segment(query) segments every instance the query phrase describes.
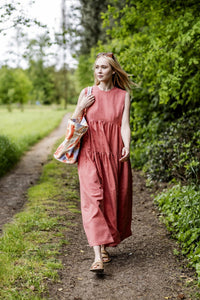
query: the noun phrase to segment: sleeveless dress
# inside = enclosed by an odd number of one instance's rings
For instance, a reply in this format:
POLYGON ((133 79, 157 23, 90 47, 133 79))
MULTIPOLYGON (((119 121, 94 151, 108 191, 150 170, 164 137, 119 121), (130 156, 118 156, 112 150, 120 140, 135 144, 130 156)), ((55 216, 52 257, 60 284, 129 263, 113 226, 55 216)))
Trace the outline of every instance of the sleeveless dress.
MULTIPOLYGON (((126 91, 120 89, 115 87, 108 91, 101 91, 98 86, 94 86, 92 92, 95 96, 95 102, 88 108, 86 117, 89 127, 87 132, 82 139, 78 162, 78 169, 80 185, 81 201, 81 210, 84 229, 90 246, 102 245, 111 246, 115 246, 123 240, 131 235, 132 205, 132 178, 130 160, 121 163, 119 160, 122 154, 123 143, 121 135, 121 126, 122 116, 124 108, 126 91)), ((88 93, 86 88, 85 93, 88 93)))

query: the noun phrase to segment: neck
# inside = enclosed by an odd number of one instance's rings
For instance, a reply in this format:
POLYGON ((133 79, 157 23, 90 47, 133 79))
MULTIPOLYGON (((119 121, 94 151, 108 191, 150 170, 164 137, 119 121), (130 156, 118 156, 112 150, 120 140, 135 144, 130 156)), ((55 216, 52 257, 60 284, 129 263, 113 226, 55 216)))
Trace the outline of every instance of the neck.
POLYGON ((113 81, 111 81, 107 83, 103 82, 99 82, 101 83, 97 86, 102 90, 107 91, 111 90, 114 86, 112 82, 113 81))

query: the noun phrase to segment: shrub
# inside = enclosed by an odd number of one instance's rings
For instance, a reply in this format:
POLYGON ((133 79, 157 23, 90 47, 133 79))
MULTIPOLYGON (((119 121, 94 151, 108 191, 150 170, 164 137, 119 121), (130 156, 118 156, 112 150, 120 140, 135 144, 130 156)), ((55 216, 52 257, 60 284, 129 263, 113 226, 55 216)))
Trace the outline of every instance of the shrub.
POLYGON ((9 169, 11 169, 14 164, 18 161, 19 157, 19 152, 17 146, 9 140, 6 136, 0 135, 0 176, 4 175, 9 169))
POLYGON ((148 163, 146 164, 145 169, 148 173, 151 179, 162 180, 171 180, 172 178, 176 178, 184 182, 187 181, 199 184, 200 182, 200 130, 199 113, 199 109, 195 111, 192 111, 178 120, 177 122, 173 122, 159 137, 153 144, 149 146, 148 163))
POLYGON ((199 203, 200 195, 200 186, 190 185, 186 186, 182 186, 179 184, 157 196, 155 199, 156 202, 159 206, 164 215, 163 219, 168 229, 168 230, 172 232, 172 236, 178 240, 182 247, 182 253, 188 257, 193 267, 195 267, 199 277, 199 282, 200 280, 200 218, 200 207, 199 203))

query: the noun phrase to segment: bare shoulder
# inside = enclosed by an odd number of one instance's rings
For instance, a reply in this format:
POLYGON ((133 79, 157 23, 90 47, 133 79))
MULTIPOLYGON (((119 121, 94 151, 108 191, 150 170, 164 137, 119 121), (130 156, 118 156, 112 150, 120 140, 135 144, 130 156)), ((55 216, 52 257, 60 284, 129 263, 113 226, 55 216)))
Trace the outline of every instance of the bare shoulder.
POLYGON ((85 93, 85 89, 86 88, 82 89, 79 95, 78 102, 78 104, 83 97, 84 97, 85 93))
POLYGON ((86 88, 85 88, 81 90, 79 97, 83 97, 85 94, 86 88))

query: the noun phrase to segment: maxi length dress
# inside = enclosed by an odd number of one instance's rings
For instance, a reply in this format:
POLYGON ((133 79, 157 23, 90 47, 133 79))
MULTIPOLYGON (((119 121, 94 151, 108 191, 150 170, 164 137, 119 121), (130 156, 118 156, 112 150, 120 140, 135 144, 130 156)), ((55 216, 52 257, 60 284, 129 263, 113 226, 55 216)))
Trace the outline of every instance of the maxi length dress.
MULTIPOLYGON (((88 108, 86 117, 89 127, 87 132, 82 139, 78 162, 78 169, 80 185, 81 201, 81 210, 84 229, 90 246, 102 245, 111 246, 115 246, 123 240, 131 235, 132 205, 132 180, 130 160, 123 162, 118 161, 122 155, 122 148, 124 147, 121 135, 121 125, 125 102, 126 91, 120 89, 115 87, 108 91, 100 90, 99 86, 94 86, 92 92, 95 97, 95 102, 88 108)), ((87 93, 87 88, 84 92, 87 93)))

